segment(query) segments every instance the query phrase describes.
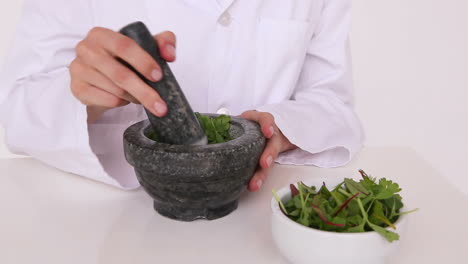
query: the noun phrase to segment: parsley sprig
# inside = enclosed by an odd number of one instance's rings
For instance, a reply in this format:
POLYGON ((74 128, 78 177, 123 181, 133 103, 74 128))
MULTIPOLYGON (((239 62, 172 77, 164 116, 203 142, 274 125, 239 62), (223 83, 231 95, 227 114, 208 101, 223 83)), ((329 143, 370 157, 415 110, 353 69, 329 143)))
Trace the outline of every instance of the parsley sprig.
POLYGON ((325 231, 344 232, 360 232, 375 231, 381 235, 390 242, 399 240, 399 236, 396 232, 388 230, 387 227, 395 228, 394 224, 400 216, 406 214, 416 211, 417 209, 407 212, 399 212, 403 205, 401 195, 398 194, 401 190, 398 184, 390 180, 383 178, 378 180, 369 176, 363 170, 359 170, 362 180, 358 181, 347 178, 330 191, 324 183, 319 190, 314 186, 310 187, 301 182, 297 183, 297 187, 292 184, 290 185, 291 193, 291 199, 284 204, 273 189, 273 195, 279 203, 281 209, 286 216, 300 224, 309 227, 325 231))
POLYGON ((207 115, 203 115, 199 113, 195 113, 197 118, 205 133, 208 139, 208 144, 224 143, 233 139, 229 133, 230 127, 230 120, 231 120, 230 116, 224 115, 220 115, 216 117, 211 117, 207 115))

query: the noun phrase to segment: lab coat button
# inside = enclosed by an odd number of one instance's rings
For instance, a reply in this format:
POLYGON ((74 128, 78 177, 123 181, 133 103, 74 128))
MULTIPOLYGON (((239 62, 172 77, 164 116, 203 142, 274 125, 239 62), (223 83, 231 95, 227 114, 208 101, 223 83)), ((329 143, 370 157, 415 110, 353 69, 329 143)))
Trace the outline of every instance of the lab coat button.
POLYGON ((224 115, 231 115, 231 111, 229 109, 222 107, 224 108, 220 108, 217 112, 217 114, 224 115))
POLYGON ((231 15, 227 12, 225 13, 218 19, 218 23, 219 23, 224 26, 226 27, 229 26, 232 20, 232 19, 231 15))

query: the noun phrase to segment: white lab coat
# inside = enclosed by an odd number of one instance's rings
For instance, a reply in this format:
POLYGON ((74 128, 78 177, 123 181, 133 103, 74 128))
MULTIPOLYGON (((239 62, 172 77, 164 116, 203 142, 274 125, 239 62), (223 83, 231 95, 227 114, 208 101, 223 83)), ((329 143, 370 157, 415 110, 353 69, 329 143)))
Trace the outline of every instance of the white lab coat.
POLYGON ((146 118, 142 106, 133 104, 108 111, 96 123, 88 125, 86 107, 71 95, 68 66, 75 56, 74 47, 92 27, 99 26, 117 30, 130 22, 143 21, 154 34, 171 29, 177 36, 177 62, 170 64, 194 111, 215 113, 220 109, 229 110, 234 116, 251 109, 273 113, 278 126, 289 140, 300 148, 280 155, 276 162, 331 167, 345 165, 361 147, 363 136, 360 124, 353 110, 351 73, 348 42, 351 0, 99 0, 25 0, 23 12, 14 44, 4 65, 0 79, 0 120, 6 131, 6 145, 15 153, 30 155, 57 168, 126 189, 137 188, 138 184, 132 168, 128 165, 123 156, 122 133, 129 125, 146 118))

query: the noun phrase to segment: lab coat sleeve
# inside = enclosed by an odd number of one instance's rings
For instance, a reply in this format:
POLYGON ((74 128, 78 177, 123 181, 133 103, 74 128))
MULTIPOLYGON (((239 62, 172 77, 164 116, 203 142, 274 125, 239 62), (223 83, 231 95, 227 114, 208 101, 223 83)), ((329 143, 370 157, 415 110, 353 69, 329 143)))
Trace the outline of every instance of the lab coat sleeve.
POLYGON ((320 19, 308 46, 304 64, 294 92, 290 100, 269 105, 258 107, 257 110, 271 113, 274 117, 277 125, 282 132, 291 142, 300 148, 280 154, 276 162, 290 164, 315 165, 321 167, 335 167, 347 164, 355 153, 361 148, 363 139, 363 132, 359 121, 353 109, 352 75, 351 71, 348 38, 351 17, 351 1, 343 1, 327 0, 324 5, 320 19))
POLYGON ((68 66, 75 57, 74 48, 78 42, 86 36, 87 32, 92 26, 92 18, 89 1, 73 1, 51 0, 47 1, 33 0, 25 0, 22 15, 13 46, 3 66, 0 81, 0 120, 5 129, 5 141, 10 150, 15 153, 29 155, 57 168, 103 182, 118 186, 117 182, 112 178, 107 176, 89 144, 86 107, 74 98, 70 90, 70 79, 68 66))

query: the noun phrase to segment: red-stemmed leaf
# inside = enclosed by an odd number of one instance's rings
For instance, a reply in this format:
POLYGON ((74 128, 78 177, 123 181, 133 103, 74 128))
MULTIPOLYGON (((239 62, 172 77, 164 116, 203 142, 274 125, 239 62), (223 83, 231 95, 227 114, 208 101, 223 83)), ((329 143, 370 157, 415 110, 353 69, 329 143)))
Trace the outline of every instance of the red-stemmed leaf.
POLYGON ((360 170, 359 171, 359 172, 363 178, 369 177, 368 176, 362 169, 360 170))
POLYGON ((349 203, 361 193, 359 192, 357 192, 357 193, 345 201, 338 210, 334 213, 334 217, 338 215, 349 203))
POLYGON ((344 224, 339 224, 328 221, 326 217, 325 217, 323 213, 318 206, 314 205, 312 205, 313 210, 317 213, 320 219, 326 224, 333 226, 339 227, 343 227, 346 225, 344 224))
POLYGON ((291 196, 294 197, 298 195, 299 195, 299 191, 294 184, 290 184, 291 196))

